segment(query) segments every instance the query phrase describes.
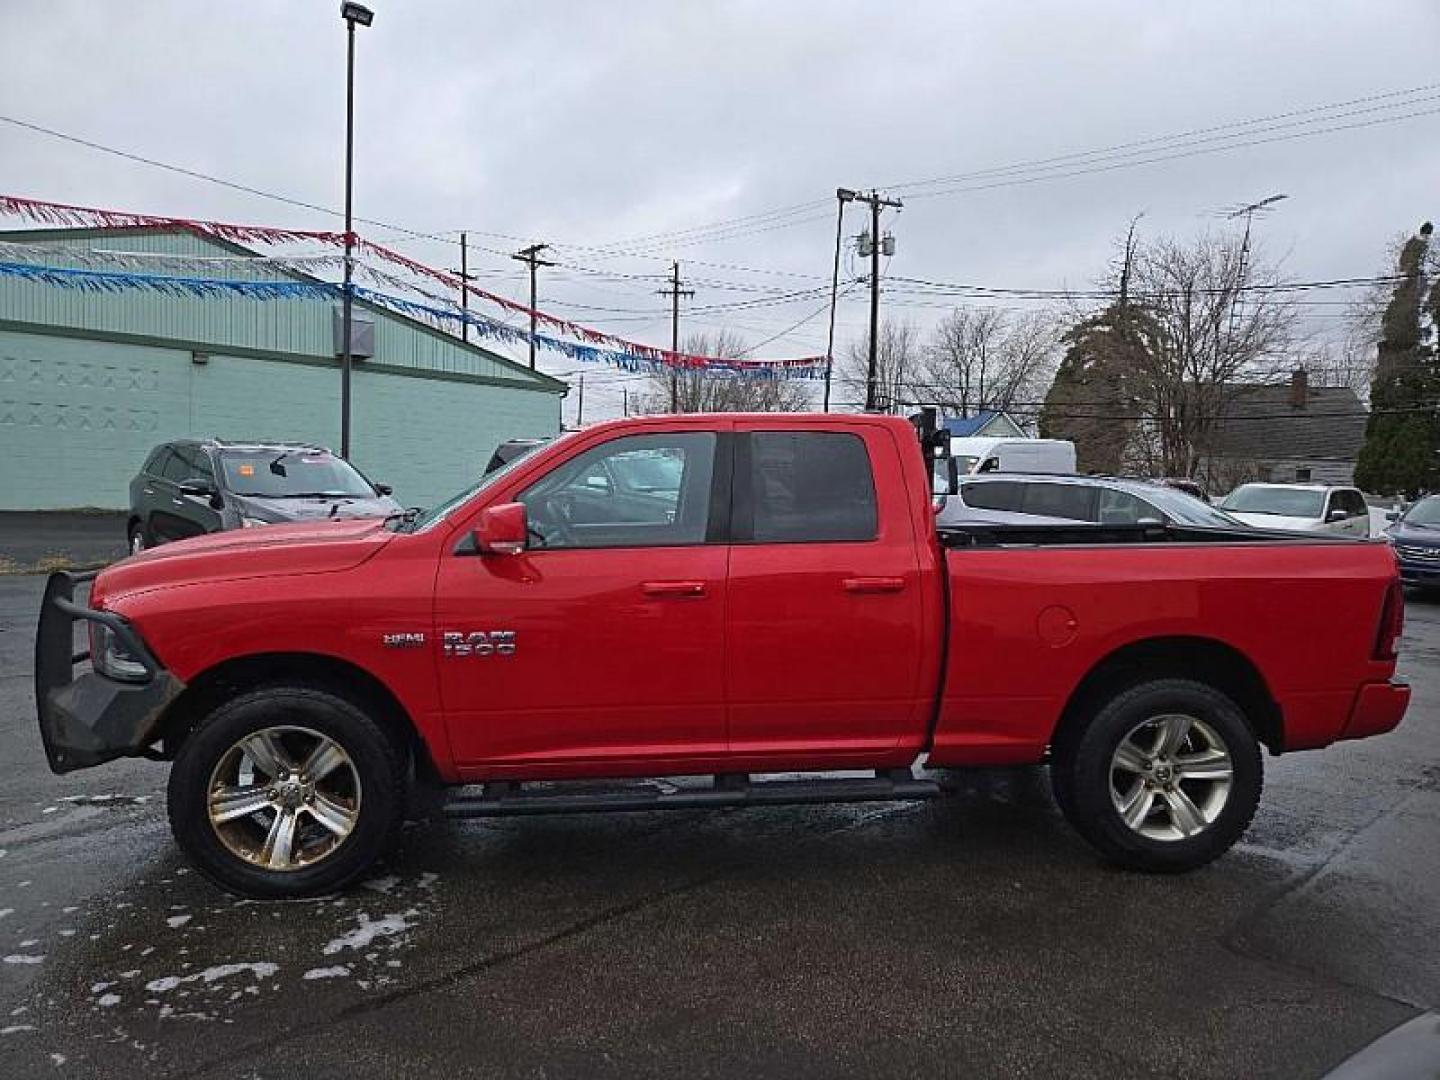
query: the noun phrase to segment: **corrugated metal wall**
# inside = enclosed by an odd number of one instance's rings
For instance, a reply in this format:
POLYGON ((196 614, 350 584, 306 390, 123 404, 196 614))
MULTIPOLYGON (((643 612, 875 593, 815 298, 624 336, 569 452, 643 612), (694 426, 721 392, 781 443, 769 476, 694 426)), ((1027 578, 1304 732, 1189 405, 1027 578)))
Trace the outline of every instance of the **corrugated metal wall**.
MULTIPOLYGON (((153 445, 183 435, 314 440, 339 449, 339 371, 334 356, 330 305, 311 301, 210 300, 145 293, 94 294, 0 278, 0 509, 124 508, 128 482, 153 445), (197 345, 209 356, 203 365, 191 360, 197 345)), ((352 458, 374 479, 392 484, 403 504, 426 506, 475 480, 496 444, 507 438, 552 435, 559 429, 560 399, 555 383, 535 379, 529 371, 408 322, 376 312, 376 357, 355 367, 352 458)), ((192 235, 126 234, 70 240, 45 236, 44 242, 193 255, 229 254, 228 249, 192 235)), ((226 264, 217 276, 240 276, 246 267, 226 264)), ((274 276, 265 268, 246 276, 274 276)))

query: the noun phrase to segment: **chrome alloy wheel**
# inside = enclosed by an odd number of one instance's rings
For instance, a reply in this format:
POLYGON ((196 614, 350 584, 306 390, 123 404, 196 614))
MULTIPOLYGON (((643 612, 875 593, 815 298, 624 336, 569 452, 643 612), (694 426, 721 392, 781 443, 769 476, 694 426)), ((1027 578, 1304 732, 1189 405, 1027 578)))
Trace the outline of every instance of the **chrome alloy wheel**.
POLYGON ((359 821, 361 786, 355 763, 337 741, 306 727, 276 726, 249 733, 222 755, 211 775, 207 790, 207 810, 211 826, 221 843, 233 854, 255 866, 272 871, 298 870, 327 858, 344 842, 359 821))
POLYGON ((1147 838, 1160 841, 1174 841, 1195 838, 1216 821, 1229 799, 1233 777, 1233 764, 1229 750, 1213 728, 1198 718, 1177 713, 1152 717, 1135 726, 1118 745, 1111 760, 1110 789, 1113 804, 1127 826, 1147 838))

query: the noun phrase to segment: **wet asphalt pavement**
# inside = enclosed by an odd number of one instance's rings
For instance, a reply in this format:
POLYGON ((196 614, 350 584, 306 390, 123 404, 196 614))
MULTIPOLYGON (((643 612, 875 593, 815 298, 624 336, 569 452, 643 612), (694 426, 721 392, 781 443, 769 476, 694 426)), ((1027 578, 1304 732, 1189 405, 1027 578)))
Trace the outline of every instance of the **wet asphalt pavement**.
POLYGON ((163 813, 164 765, 126 761, 60 778, 47 772, 33 723, 31 634, 41 578, 0 579, 0 1076, 253 1078, 439 1076, 1320 1076, 1388 1030, 1440 1003, 1440 605, 1411 601, 1403 669, 1416 685, 1416 701, 1403 728, 1388 737, 1268 761, 1267 794, 1246 842, 1211 868, 1180 878, 1138 877, 1101 866, 1053 809, 1041 769, 972 775, 959 796, 934 803, 560 817, 407 827, 401 851, 365 886, 326 900, 269 906, 231 898, 188 870, 171 843, 163 813))

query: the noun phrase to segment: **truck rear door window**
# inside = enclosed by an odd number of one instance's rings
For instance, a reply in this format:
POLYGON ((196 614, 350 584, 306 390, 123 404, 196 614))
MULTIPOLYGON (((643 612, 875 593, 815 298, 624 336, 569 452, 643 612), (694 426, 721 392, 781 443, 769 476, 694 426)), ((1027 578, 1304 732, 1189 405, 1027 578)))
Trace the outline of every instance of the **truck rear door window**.
POLYGON ((753 517, 749 523, 737 519, 737 534, 750 524, 750 535, 736 537, 762 543, 870 541, 878 535, 878 516, 874 483, 868 454, 863 440, 854 434, 834 432, 756 432, 749 434, 749 491, 753 517))

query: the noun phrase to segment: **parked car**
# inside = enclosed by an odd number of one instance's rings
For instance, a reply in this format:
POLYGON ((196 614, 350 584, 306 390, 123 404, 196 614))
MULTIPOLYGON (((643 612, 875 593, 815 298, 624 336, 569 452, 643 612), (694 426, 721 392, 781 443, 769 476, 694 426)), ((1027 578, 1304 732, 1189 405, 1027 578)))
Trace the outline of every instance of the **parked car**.
POLYGON ((1330 533, 1367 538, 1371 533, 1369 509, 1361 492, 1353 487, 1295 484, 1249 483, 1237 488, 1219 503, 1220 508, 1241 521, 1259 528, 1293 531, 1330 533))
POLYGON ((950 456, 935 463, 935 494, 953 494, 960 479, 966 476, 997 472, 1074 474, 1077 460, 1074 443, 1068 440, 994 437, 958 437, 950 439, 950 456))
POLYGON ((303 443, 259 442, 230 442, 217 439, 182 439, 160 445, 149 456, 130 485, 130 508, 126 531, 132 555, 162 543, 219 531, 309 519, 343 517, 381 517, 400 510, 387 485, 372 483, 353 466, 322 447, 303 443))
POLYGON ((937 519, 941 525, 983 521, 990 514, 1022 515, 1031 519, 1030 524, 1060 521, 1120 525, 1155 523, 1226 529, 1245 528, 1240 522, 1191 495, 1162 484, 1134 479, 1088 476, 986 474, 963 479, 957 494, 946 499, 937 519))
POLYGON ((259 536, 211 536, 137 555, 93 575, 52 574, 43 597, 35 652, 39 728, 51 769, 62 773, 132 754, 171 759, 167 815, 181 848, 212 878, 238 893, 275 898, 329 892, 363 875, 397 835, 413 777, 456 789, 442 809, 453 817, 941 798, 946 785, 912 770, 1048 763, 1064 815, 1103 856, 1132 869, 1174 873, 1214 860, 1246 831, 1262 791, 1262 744, 1277 754, 1375 735, 1399 724, 1411 691, 1393 678, 1405 607, 1393 555, 1385 544, 1190 526, 1125 534, 1061 528, 1050 541, 1027 527, 1008 543, 1003 529, 934 528, 922 446, 908 420, 874 415, 700 415, 609 421, 560 438, 428 512, 386 520, 275 525, 259 536), (590 482, 614 474, 664 476, 638 498, 590 482), (73 620, 90 628, 90 654, 74 656, 73 620), (636 780, 687 775, 695 781, 638 784, 636 780))
POLYGON ((1440 496, 1432 495, 1421 499, 1399 514, 1385 531, 1386 538, 1392 543, 1399 565, 1401 577, 1405 584, 1431 589, 1440 588, 1440 496))
POLYGON ((485 476, 520 458, 549 441, 542 438, 517 438, 500 442, 483 470, 485 476))

